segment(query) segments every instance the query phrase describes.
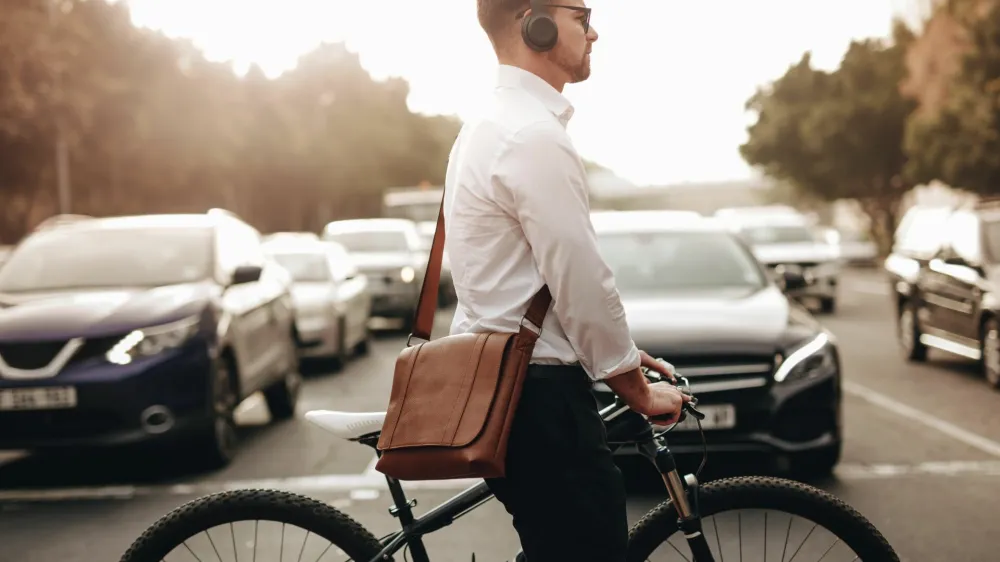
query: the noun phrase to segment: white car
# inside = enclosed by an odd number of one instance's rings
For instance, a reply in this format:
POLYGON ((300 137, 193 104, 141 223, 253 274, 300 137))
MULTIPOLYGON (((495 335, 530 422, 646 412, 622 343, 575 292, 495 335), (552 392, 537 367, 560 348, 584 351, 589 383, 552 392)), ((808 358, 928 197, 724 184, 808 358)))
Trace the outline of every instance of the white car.
POLYGON ((787 214, 770 214, 733 216, 723 217, 731 230, 739 235, 751 248, 757 259, 777 276, 789 273, 800 274, 805 281, 805 287, 788 291, 789 297, 817 299, 823 313, 832 313, 836 309, 841 261, 837 245, 831 244, 815 230, 811 218, 788 212, 787 214))
POLYGON ((372 218, 334 221, 325 226, 321 239, 339 243, 349 252, 361 271, 367 275, 373 297, 372 312, 374 316, 403 320, 404 328, 410 330, 427 264, 428 254, 415 222, 407 219, 372 218))
POLYGON ((360 273, 348 252, 339 244, 302 237, 278 237, 265 242, 264 247, 270 258, 285 268, 291 277, 296 327, 300 358, 333 358, 342 367, 352 355, 367 353, 370 341, 369 323, 371 308, 371 297, 368 278, 360 273))

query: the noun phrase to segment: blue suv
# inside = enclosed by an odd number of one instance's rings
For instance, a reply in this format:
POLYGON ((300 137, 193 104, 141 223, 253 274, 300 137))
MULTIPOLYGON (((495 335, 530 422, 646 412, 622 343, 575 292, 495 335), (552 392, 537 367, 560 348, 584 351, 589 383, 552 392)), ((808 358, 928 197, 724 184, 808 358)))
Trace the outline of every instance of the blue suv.
POLYGON ((300 387, 288 272, 264 255, 259 232, 231 213, 215 209, 206 214, 89 218, 45 224, 18 244, 0 271, 0 449, 36 449, 125 445, 156 440, 195 447, 206 463, 221 467, 233 459, 238 441, 233 411, 249 394, 262 390, 274 420, 293 416, 300 387))

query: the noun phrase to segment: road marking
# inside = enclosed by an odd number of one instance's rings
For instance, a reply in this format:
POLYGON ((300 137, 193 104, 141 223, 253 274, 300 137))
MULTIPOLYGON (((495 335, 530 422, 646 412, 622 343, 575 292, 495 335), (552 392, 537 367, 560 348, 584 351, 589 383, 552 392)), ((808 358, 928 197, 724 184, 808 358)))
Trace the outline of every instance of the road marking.
MULTIPOLYGON (((372 501, 381 498, 387 487, 384 477, 364 475, 319 475, 300 477, 155 486, 113 486, 85 488, 23 489, 0 490, 0 503, 30 502, 34 503, 107 500, 124 500, 153 496, 187 496, 191 498, 226 491, 242 489, 275 489, 304 494, 346 493, 349 497, 331 501, 334 506, 355 501, 372 501)), ((835 468, 835 477, 841 481, 851 481, 925 476, 944 477, 977 476, 1000 477, 1000 461, 936 461, 913 464, 841 464, 835 468)), ((474 479, 405 482, 402 487, 408 492, 423 490, 456 491, 466 489, 482 481, 474 479)))
POLYGON ((951 423, 935 418, 932 414, 917 409, 864 386, 850 381, 843 381, 843 389, 848 393, 900 416, 911 420, 938 431, 962 443, 995 457, 1000 458, 1000 443, 962 428, 951 423))

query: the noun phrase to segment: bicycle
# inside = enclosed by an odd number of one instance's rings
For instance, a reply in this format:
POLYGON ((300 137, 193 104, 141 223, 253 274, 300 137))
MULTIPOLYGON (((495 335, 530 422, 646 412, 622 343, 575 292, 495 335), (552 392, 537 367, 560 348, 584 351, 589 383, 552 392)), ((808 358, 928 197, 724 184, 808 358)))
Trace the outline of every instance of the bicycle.
MULTIPOLYGON (((696 419, 706 451, 696 472, 681 477, 665 437, 677 424, 662 430, 618 400, 600 411, 607 426, 620 432, 623 423, 634 427, 639 452, 655 465, 670 496, 635 523, 629 531, 628 562, 647 560, 658 546, 666 543, 687 562, 725 562, 717 516, 732 510, 770 510, 790 515, 780 560, 797 560, 818 525, 834 535, 834 543, 820 542, 816 552, 825 561, 839 543, 849 547, 854 557, 844 559, 871 562, 899 562, 899 558, 881 533, 861 514, 831 494, 805 484, 780 478, 759 476, 727 478, 703 485, 697 480, 707 461, 708 451, 695 396, 682 413, 696 419), (812 519, 814 526, 798 546, 789 548, 793 516, 812 519), (669 540, 681 530, 691 558, 669 540), (711 517, 716 541, 708 541, 704 517, 711 517)), ((331 551, 359 562, 388 561, 402 549, 404 560, 431 562, 422 538, 445 527, 493 498, 484 481, 478 483, 418 517, 411 511, 417 502, 407 498, 399 481, 386 477, 393 504, 389 511, 400 523, 402 528, 379 539, 345 513, 325 503, 287 491, 246 489, 212 494, 184 504, 155 522, 130 547, 120 562, 149 562, 167 560, 172 552, 189 552, 195 561, 224 560, 221 552, 232 553, 237 562, 251 557, 240 558, 235 523, 254 521, 253 540, 238 541, 253 548, 256 561, 260 522, 281 523, 280 559, 291 549, 292 560, 326 561, 331 551), (330 543, 317 556, 303 557, 312 534, 330 543), (187 542, 204 534, 208 541, 200 541, 215 558, 199 558, 187 542), (286 549, 286 528, 290 523, 307 532, 299 547, 291 539, 286 549), (211 529, 228 527, 229 538, 212 538, 211 529)), ((307 412, 306 417, 337 436, 375 448, 385 413, 307 412)), ((738 560, 743 560, 743 520, 737 511, 739 550, 738 560)), ((768 556, 767 511, 765 511, 762 549, 764 562, 768 556)), ((688 379, 678 374, 676 383, 690 395, 688 379)), ((647 371, 649 381, 664 380, 657 374, 647 371)))

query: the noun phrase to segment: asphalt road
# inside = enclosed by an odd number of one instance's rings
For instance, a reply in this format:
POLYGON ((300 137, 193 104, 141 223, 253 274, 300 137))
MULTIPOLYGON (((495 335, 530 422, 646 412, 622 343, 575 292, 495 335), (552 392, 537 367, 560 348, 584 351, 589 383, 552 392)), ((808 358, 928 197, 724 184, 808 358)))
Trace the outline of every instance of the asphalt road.
MULTIPOLYGON (((835 314, 821 317, 839 339, 845 361, 847 399, 845 407, 846 437, 844 458, 833 480, 816 483, 858 508, 886 535, 905 561, 997 561, 996 509, 988 506, 1000 497, 1000 393, 990 391, 967 362, 934 352, 928 365, 908 365, 900 358, 895 343, 887 287, 875 271, 846 274, 841 305, 835 314)), ((15 455, 0 457, 0 562, 116 561, 136 536, 161 515, 198 495, 230 488, 273 487, 294 490, 335 505, 367 526, 378 536, 396 528, 387 510, 391 501, 369 466, 373 456, 364 446, 336 441, 300 417, 279 425, 268 425, 266 409, 253 397, 240 408, 245 441, 239 458, 227 469, 209 473, 185 470, 182 458, 155 459, 113 454, 47 458, 15 455)), ((342 372, 309 376, 300 409, 383 410, 395 357, 404 339, 392 334, 378 338, 370 356, 357 360, 342 372)), ((509 561, 518 548, 507 513, 493 500, 445 530, 428 537, 427 543, 434 561, 468 561, 474 551, 478 561, 509 561)), ((639 489, 630 498, 630 516, 634 520, 663 498, 663 491, 639 489)), ((452 496, 458 489, 410 488, 421 512, 452 496)), ((449 318, 440 316, 438 330, 445 329, 449 318)))

